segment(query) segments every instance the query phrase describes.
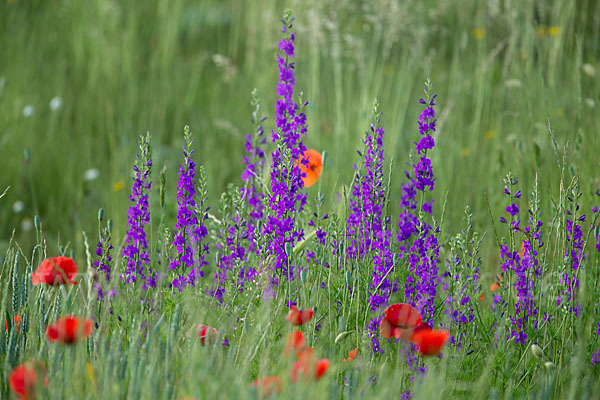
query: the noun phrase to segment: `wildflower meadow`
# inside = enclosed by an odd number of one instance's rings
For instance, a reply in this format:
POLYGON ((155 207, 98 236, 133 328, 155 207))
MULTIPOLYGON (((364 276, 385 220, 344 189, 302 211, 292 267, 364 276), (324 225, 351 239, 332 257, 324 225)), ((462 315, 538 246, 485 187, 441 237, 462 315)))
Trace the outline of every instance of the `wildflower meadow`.
POLYGON ((589 1, 320 1, 161 0, 144 2, 97 0, 87 2, 3 0, 0 4, 0 145, 4 168, 0 182, 0 344, 0 399, 9 399, 381 399, 525 398, 600 399, 600 118, 596 112, 600 94, 600 3, 589 1))

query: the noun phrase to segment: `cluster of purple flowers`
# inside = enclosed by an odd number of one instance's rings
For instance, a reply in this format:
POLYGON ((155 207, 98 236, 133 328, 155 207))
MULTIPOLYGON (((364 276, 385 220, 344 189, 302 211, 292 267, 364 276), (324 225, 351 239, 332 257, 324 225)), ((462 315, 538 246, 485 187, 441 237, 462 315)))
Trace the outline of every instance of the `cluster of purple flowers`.
POLYGON ((566 250, 565 259, 568 263, 560 278, 560 283, 564 288, 557 298, 556 303, 557 306, 567 308, 569 312, 578 317, 581 312, 581 306, 577 299, 577 292, 579 289, 579 270, 581 265, 581 261, 584 256, 584 247, 585 241, 582 229, 580 223, 585 222, 586 218, 586 214, 576 215, 579 210, 579 205, 575 203, 573 198, 569 197, 569 201, 575 205, 573 210, 567 210, 566 227, 567 231, 566 236, 568 247, 566 250))
MULTIPOLYGON (((264 206, 263 201, 264 195, 261 181, 257 178, 262 175, 264 169, 265 159, 265 153, 261 147, 267 143, 262 124, 265 120, 266 116, 260 116, 260 100, 257 89, 252 90, 252 104, 255 108, 252 114, 252 123, 256 125, 255 135, 247 134, 246 136, 245 147, 247 155, 243 156, 243 161, 245 168, 242 174, 241 178, 244 183, 242 190, 244 196, 251 208, 250 217, 251 221, 259 221, 263 216, 263 212, 264 206)), ((253 232, 254 224, 250 224, 249 229, 251 230, 248 235, 252 236, 253 232)))
MULTIPOLYGON (((387 303, 392 292, 397 290, 397 285, 392 284, 390 278, 394 265, 393 256, 390 243, 392 235, 389 228, 390 222, 389 216, 384 215, 386 200, 383 169, 384 159, 383 141, 385 132, 380 126, 379 102, 375 100, 370 128, 365 134, 363 155, 363 168, 356 172, 352 187, 352 191, 350 199, 350 213, 347 223, 347 238, 349 242, 347 257, 357 261, 363 259, 367 254, 371 254, 373 265, 372 280, 369 291, 369 303, 371 311, 378 311, 382 305, 387 303)), ((371 338, 373 351, 382 353, 378 338, 378 325, 381 317, 376 317, 371 320, 367 326, 368 333, 371 338)))
MULTIPOLYGON (((282 32, 288 35, 279 42, 279 48, 282 54, 278 54, 279 81, 277 88, 277 93, 280 97, 276 103, 276 121, 277 131, 272 132, 273 142, 277 144, 272 154, 272 166, 270 176, 270 211, 263 229, 263 236, 270 239, 262 253, 268 258, 273 257, 274 261, 273 266, 280 276, 290 280, 294 280, 297 274, 290 262, 286 249, 292 247, 303 238, 303 231, 296 228, 295 223, 295 217, 297 212, 302 210, 306 203, 307 199, 306 193, 302 190, 303 184, 299 162, 306 150, 302 140, 307 131, 306 122, 306 116, 292 98, 295 84, 294 67, 294 50, 295 32, 291 32, 293 19, 287 10, 284 15, 282 32)), ((279 279, 273 275, 271 284, 277 285, 279 279)))
POLYGON ((176 251, 176 255, 171 257, 169 269, 175 272, 175 276, 172 281, 172 286, 180 291, 187 286, 195 286, 196 280, 204 275, 203 266, 207 265, 206 255, 209 250, 208 243, 204 240, 208 232, 204 222, 207 210, 200 209, 203 216, 199 217, 199 210, 195 198, 197 193, 195 183, 196 174, 195 169, 196 165, 192 160, 192 144, 191 135, 188 125, 183 129, 187 147, 183 147, 184 163, 180 165, 177 195, 177 204, 178 208, 173 245, 176 251), (195 260, 194 253, 199 254, 195 260))
MULTIPOLYGON (((511 251, 508 245, 500 245, 500 258, 502 262, 502 273, 514 275, 513 286, 516 298, 513 310, 507 310, 511 325, 507 334, 507 339, 514 339, 516 343, 526 344, 530 330, 537 330, 539 309, 534 298, 536 291, 536 282, 542 277, 542 271, 538 257, 539 250, 543 245, 541 228, 544 224, 538 219, 541 215, 536 189, 535 197, 530 203, 528 224, 524 227, 520 228, 519 208, 516 202, 521 199, 521 191, 514 188, 518 182, 510 173, 505 179, 504 194, 510 198, 510 205, 506 206, 506 211, 510 216, 510 229, 511 237, 516 234, 523 239, 517 241, 521 244, 521 252, 511 251)), ((509 222, 506 218, 501 216, 500 220, 503 224, 509 222)))
POLYGON ((467 206, 466 215, 467 229, 463 231, 450 240, 451 256, 447 263, 448 270, 443 276, 448 277, 450 282, 443 282, 442 289, 446 296, 444 300, 445 308, 444 312, 448 317, 453 335, 449 340, 460 350, 463 346, 463 341, 469 328, 475 317, 474 300, 481 290, 478 283, 479 279, 479 269, 481 261, 479 254, 479 247, 482 241, 472 230, 471 220, 472 214, 467 206))
MULTIPOLYGON (((111 276, 111 268, 112 260, 111 251, 113 248, 111 235, 112 227, 112 221, 109 220, 107 226, 100 230, 99 239, 97 243, 96 254, 99 258, 93 262, 93 266, 99 274, 103 274, 104 281, 100 281, 103 277, 97 276, 98 280, 94 285, 94 289, 97 294, 97 300, 100 301, 107 294, 105 286, 109 284, 111 276)), ((109 298, 115 293, 111 289, 109 298)), ((102 209, 100 213, 104 213, 102 209)), ((99 214, 99 218, 101 221, 100 214, 99 214)))
POLYGON ((425 322, 431 323, 434 312, 434 300, 437 294, 438 276, 439 245, 436 236, 439 231, 424 220, 423 213, 431 214, 433 200, 429 202, 422 200, 425 192, 434 190, 435 180, 431 162, 426 152, 435 146, 434 138, 430 135, 436 131, 436 121, 434 108, 436 95, 430 95, 432 84, 428 81, 424 87, 426 99, 420 99, 420 103, 426 106, 420 115, 418 123, 421 137, 419 141, 414 143, 419 156, 417 161, 412 163, 412 173, 405 172, 409 182, 403 185, 402 192, 401 209, 398 226, 399 230, 397 239, 400 243, 400 253, 402 257, 408 257, 408 264, 410 272, 407 276, 405 284, 405 300, 416 307, 421 314, 425 322))
POLYGON ((149 198, 151 187, 151 175, 152 165, 150 139, 150 134, 140 137, 140 154, 136 154, 136 162, 133 168, 133 179, 134 183, 129 201, 133 203, 128 210, 128 228, 122 255, 125 266, 125 271, 120 278, 126 283, 135 283, 141 280, 143 290, 149 287, 156 288, 156 282, 155 275, 150 264, 145 228, 150 221, 149 198))

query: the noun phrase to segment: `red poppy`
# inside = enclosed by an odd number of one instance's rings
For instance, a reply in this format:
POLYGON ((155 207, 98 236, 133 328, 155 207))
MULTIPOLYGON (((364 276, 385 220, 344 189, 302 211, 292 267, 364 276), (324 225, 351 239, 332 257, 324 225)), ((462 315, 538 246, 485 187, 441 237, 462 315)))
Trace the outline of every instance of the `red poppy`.
POLYGON ((409 341, 415 328, 421 323, 422 319, 420 313, 413 307, 409 304, 405 303, 397 303, 389 306, 384 312, 385 316, 381 321, 379 326, 381 336, 385 338, 390 338, 395 337, 396 339, 401 338, 406 341, 409 341))
POLYGON ((292 331, 288 337, 284 351, 284 357, 288 357, 293 349, 297 357, 307 346, 306 339, 301 331, 292 331))
POLYGON ((296 306, 292 306, 289 313, 286 318, 291 324, 295 326, 299 326, 304 324, 312 319, 314 315, 314 309, 302 310, 298 310, 296 306))
POLYGON ((13 370, 9 378, 9 385, 12 391, 21 396, 18 399, 24 400, 28 398, 34 398, 35 394, 35 390, 38 380, 38 375, 41 373, 43 377, 43 383, 46 387, 48 384, 45 368, 41 362, 37 361, 31 361, 20 365, 13 370))
POLYGON ((490 291, 494 292, 495 291, 499 289, 500 287, 500 283, 496 282, 490 285, 490 291))
POLYGON ((304 153, 299 162, 300 167, 304 184, 304 187, 309 187, 315 184, 319 177, 321 173, 322 169, 322 158, 321 154, 317 151, 312 149, 307 149, 304 153), (302 160, 306 160, 305 162, 302 160))
POLYGON ((255 379, 250 385, 257 387, 262 398, 263 397, 268 397, 276 393, 278 394, 282 393, 282 382, 280 377, 276 376, 267 376, 267 377, 255 379))
MULTIPOLYGON (((14 327, 16 324, 17 334, 20 333, 21 320, 21 316, 18 316, 18 315, 12 318, 12 326, 14 330, 14 327)), ((8 321, 5 321, 5 332, 9 331, 8 330, 8 321)))
POLYGON ((32 279, 33 285, 37 285, 43 283, 53 286, 66 284, 75 285, 78 283, 72 280, 77 275, 78 268, 73 259, 63 256, 59 256, 43 260, 40 265, 32 275, 32 279))
POLYGON ((199 324, 198 323, 197 328, 197 332, 200 339, 201 346, 205 346, 207 340, 209 344, 213 344, 215 343, 218 332, 215 328, 199 324))
POLYGON ((479 297, 479 300, 480 302, 484 301, 485 297, 484 292, 482 292, 479 297))
POLYGON ((448 340, 450 336, 447 331, 440 331, 428 329, 421 329, 413 334, 411 339, 418 347, 420 353, 425 356, 430 356, 439 354, 439 353, 445 344, 448 340))
POLYGON ((348 362, 353 360, 357 357, 358 351, 358 349, 356 348, 348 352, 348 358, 343 360, 343 362, 348 362))
POLYGON ((301 359, 294 364, 290 375, 290 379, 295 383, 297 382, 299 373, 303 375, 305 380, 309 380, 311 378, 318 380, 325 374, 329 367, 330 363, 329 359, 320 359, 315 361, 312 357, 308 357, 301 359))
POLYGON ((47 339, 52 342, 60 342, 64 344, 73 344, 79 340, 87 338, 92 333, 92 323, 91 319, 72 316, 66 316, 56 321, 54 324, 47 327, 46 334, 47 339))

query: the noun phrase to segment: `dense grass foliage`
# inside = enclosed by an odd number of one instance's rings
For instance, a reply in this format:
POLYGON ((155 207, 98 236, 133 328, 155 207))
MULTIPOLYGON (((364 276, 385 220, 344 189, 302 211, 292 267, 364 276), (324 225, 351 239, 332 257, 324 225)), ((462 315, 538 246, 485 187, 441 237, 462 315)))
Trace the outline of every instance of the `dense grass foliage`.
POLYGON ((0 184, 0 318, 7 326, 0 334, 0 398, 10 398, 9 376, 14 367, 33 359, 47 372, 48 386, 38 384, 41 398, 256 398, 265 395, 250 382, 272 375, 282 378, 281 398, 411 397, 416 398, 595 398, 600 392, 600 272, 599 239, 600 172, 597 106, 600 101, 600 6, 595 2, 435 2, 269 1, 56 2, 3 1, 0 5, 0 144, 5 169, 0 184), (379 330, 384 308, 391 303, 412 303, 433 329, 447 330, 452 337, 438 357, 422 357, 408 339, 386 340, 379 330), (290 380, 296 359, 284 356, 286 339, 294 329, 285 318, 291 305, 314 310, 314 317, 300 327, 316 357, 331 362, 321 380, 290 380), (76 285, 39 285, 35 273, 44 259, 61 255, 73 257, 80 269, 76 285), (69 345, 49 340, 46 327, 66 314, 93 318, 92 334, 69 345), (316 184, 304 188, 297 170, 305 147, 324 153, 316 184), (294 8, 294 28, 283 33, 280 20, 287 5, 294 8), (264 150, 264 172, 242 175, 250 163, 262 171, 262 158, 247 151, 248 146, 264 150), (430 160, 436 183, 419 188, 429 172, 421 160, 430 160), (295 30, 295 54, 278 42, 295 30), (199 323, 217 329, 216 337, 199 337, 199 323), (277 86, 278 79, 295 91, 288 99, 277 86), (282 79, 293 60, 295 82, 282 79), (430 134, 436 145, 422 148, 421 138, 430 134), (306 121, 288 118, 294 112, 305 113, 306 121), (343 361, 355 347, 359 352, 355 360, 343 361))

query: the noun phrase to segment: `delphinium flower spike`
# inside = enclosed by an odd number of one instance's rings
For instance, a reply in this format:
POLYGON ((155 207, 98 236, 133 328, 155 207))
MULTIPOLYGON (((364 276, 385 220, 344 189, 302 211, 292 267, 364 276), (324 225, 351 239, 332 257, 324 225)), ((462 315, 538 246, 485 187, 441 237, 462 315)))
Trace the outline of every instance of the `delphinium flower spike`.
POLYGON ((140 136, 140 154, 136 155, 136 160, 133 170, 133 179, 134 183, 129 200, 132 204, 128 211, 128 228, 122 255, 125 269, 120 278, 126 283, 133 283, 140 282, 143 289, 156 287, 156 280, 151 266, 145 229, 150 221, 149 198, 151 187, 151 178, 152 164, 150 138, 150 134, 140 136))
MULTIPOLYGON (((274 261, 269 263, 269 268, 273 270, 271 281, 272 286, 277 285, 279 277, 289 280, 293 280, 297 277, 298 273, 291 264, 287 249, 291 249, 303 236, 303 231, 296 226, 296 213, 302 210, 307 200, 307 194, 302 190, 303 184, 300 167, 297 162, 306 149, 302 141, 307 132, 306 121, 306 115, 301 111, 301 107, 293 101, 295 81, 294 72, 294 48, 295 34, 293 30, 293 18, 287 9, 284 15, 282 32, 287 35, 279 42, 280 55, 278 55, 279 79, 277 86, 277 93, 279 97, 276 103, 276 130, 272 131, 272 140, 277 145, 272 154, 272 166, 270 176, 270 192, 269 199, 270 207, 263 230, 263 236, 265 240, 262 251, 265 259, 274 261)), ((300 103, 303 107, 308 104, 300 99, 300 103)))
MULTIPOLYGON (((174 271, 175 276, 172 281, 172 287, 181 291, 188 285, 195 286, 196 280, 204 275, 201 268, 207 264, 204 251, 208 249, 204 240, 208 232, 204 224, 204 217, 199 216, 196 200, 196 175, 195 171, 196 163, 192 161, 193 148, 190 129, 187 125, 184 130, 186 145, 183 149, 184 160, 183 165, 180 165, 177 195, 177 216, 173 246, 177 254, 170 259, 169 269, 174 271)), ((206 210, 200 210, 204 216, 206 210)))

